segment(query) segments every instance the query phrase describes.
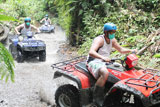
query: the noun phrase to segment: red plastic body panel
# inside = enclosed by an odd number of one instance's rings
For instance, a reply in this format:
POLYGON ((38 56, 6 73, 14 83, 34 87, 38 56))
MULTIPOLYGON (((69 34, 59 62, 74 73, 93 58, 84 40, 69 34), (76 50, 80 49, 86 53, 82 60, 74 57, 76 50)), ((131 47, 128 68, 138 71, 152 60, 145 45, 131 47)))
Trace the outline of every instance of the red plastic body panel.
MULTIPOLYGON (((153 94, 159 91, 160 91, 160 89, 156 87, 159 87, 160 76, 154 74, 149 71, 139 70, 137 70, 134 68, 128 71, 117 71, 112 69, 108 69, 108 70, 113 76, 117 77, 120 81, 116 83, 121 83, 125 85, 127 85, 139 91, 145 95, 147 97, 151 94, 153 94), (147 88, 145 87, 146 85, 147 87, 147 88), (157 84, 158 82, 158 86, 157 84)), ((61 70, 66 73, 70 76, 74 77, 74 78, 78 79, 79 83, 80 84, 82 89, 90 88, 91 86, 90 79, 85 73, 85 72, 78 69, 76 69, 75 64, 78 62, 72 62, 74 63, 70 63, 62 67, 61 70)), ((136 60, 138 59, 134 57, 132 60, 136 60)))
POLYGON ((123 72, 110 69, 107 70, 121 80, 129 78, 134 78, 139 77, 144 74, 143 71, 138 71, 134 69, 127 71, 125 71, 123 72))
MULTIPOLYGON (((153 72, 152 74, 148 74, 144 75, 145 73, 144 74, 143 70, 138 70, 140 71, 136 70, 129 70, 131 71, 127 71, 118 75, 117 77, 119 77, 122 81, 117 82, 120 83, 121 83, 129 86, 135 89, 140 91, 142 93, 147 97, 149 97, 150 94, 153 94, 159 91, 160 91, 160 89, 153 91, 155 89, 159 87, 159 86, 160 85, 156 86, 156 82, 153 81, 159 81, 160 83, 160 77, 158 76, 154 76, 154 78, 147 82, 146 81, 146 86, 147 84, 148 88, 144 87, 143 86, 139 86, 139 84, 145 84, 145 81, 141 81, 143 80, 147 80, 153 77, 153 74, 152 76, 153 72), (142 76, 143 74, 144 76, 140 79, 142 80, 136 80, 138 78, 142 76), (128 81, 129 82, 134 84, 130 84, 126 83, 127 79, 128 81), (135 80, 134 79, 128 80, 129 78, 135 78, 135 80), (148 87, 152 87, 153 88, 150 88, 148 87), (135 84, 136 84, 138 85, 134 85, 135 84)), ((113 72, 112 70, 111 72, 113 72)), ((148 70, 147 72, 149 72, 148 70)))
POLYGON ((81 85, 83 89, 88 88, 90 87, 90 83, 89 79, 85 74, 80 72, 80 70, 76 69, 74 64, 70 65, 66 65, 68 66, 64 67, 64 73, 65 72, 72 74, 74 76, 79 77, 77 78, 81 81, 81 85), (70 72, 65 71, 66 70, 68 70, 68 68, 70 72))

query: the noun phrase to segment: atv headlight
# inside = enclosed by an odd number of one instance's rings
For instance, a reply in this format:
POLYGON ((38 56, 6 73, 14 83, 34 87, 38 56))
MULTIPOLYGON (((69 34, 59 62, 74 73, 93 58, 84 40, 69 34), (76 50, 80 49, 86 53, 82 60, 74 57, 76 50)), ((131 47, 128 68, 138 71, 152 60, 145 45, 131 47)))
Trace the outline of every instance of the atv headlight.
POLYGON ((129 68, 131 68, 135 66, 138 62, 138 58, 135 54, 131 54, 127 56, 126 61, 125 61, 129 68))

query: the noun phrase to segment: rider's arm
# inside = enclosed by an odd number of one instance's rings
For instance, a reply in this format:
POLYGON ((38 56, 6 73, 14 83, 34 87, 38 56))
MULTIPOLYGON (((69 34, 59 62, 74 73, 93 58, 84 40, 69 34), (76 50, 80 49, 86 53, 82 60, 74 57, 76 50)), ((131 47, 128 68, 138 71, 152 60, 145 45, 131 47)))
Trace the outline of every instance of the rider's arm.
POLYGON ((101 47, 102 47, 104 42, 103 38, 99 37, 96 37, 93 42, 89 52, 89 55, 95 58, 98 58, 103 60, 107 62, 108 61, 109 61, 111 60, 107 57, 105 57, 97 53, 97 50, 101 47))
POLYGON ((50 26, 51 25, 51 21, 52 20, 48 19, 49 21, 50 26))
POLYGON ((132 49, 134 50, 130 49, 128 49, 124 48, 118 44, 117 40, 114 38, 112 42, 114 48, 119 51, 119 52, 124 54, 129 53, 135 51, 137 50, 132 49))
POLYGON ((32 25, 31 24, 31 28, 35 29, 37 32, 41 32, 40 31, 36 26, 32 25))
POLYGON ((39 22, 41 23, 46 19, 44 18, 39 22))
POLYGON ((21 33, 19 32, 23 27, 25 25, 20 25, 16 27, 15 30, 18 35, 21 33))

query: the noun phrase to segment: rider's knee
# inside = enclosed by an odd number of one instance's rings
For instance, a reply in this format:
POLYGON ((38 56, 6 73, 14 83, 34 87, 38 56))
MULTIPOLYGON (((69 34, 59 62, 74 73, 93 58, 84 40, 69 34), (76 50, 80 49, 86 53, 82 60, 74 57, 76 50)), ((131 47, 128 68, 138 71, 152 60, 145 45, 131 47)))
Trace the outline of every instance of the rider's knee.
POLYGON ((100 70, 100 75, 102 75, 104 77, 108 77, 109 73, 106 67, 102 67, 100 70))

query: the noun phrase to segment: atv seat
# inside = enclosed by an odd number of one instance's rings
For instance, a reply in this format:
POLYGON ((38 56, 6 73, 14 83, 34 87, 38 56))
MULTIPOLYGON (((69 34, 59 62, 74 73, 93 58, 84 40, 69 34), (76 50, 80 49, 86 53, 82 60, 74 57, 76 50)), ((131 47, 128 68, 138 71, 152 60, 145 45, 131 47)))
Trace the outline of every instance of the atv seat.
POLYGON ((86 75, 89 79, 92 87, 96 81, 96 80, 88 70, 86 64, 86 62, 80 62, 75 65, 76 69, 80 69, 78 70, 82 71, 82 73, 86 75))
MULTIPOLYGON (((97 81, 96 80, 88 70, 85 62, 80 62, 76 64, 75 67, 80 70, 86 75, 89 76, 87 77, 91 79, 89 80, 94 82, 91 82, 91 85, 95 85, 93 84, 97 81)), ((111 64, 107 65, 108 70, 109 69, 116 70, 123 72, 124 70, 122 66, 121 65, 117 66, 117 63, 113 63, 115 64, 111 64)), ((119 79, 113 75, 114 74, 109 73, 109 76, 107 81, 111 83, 115 83, 119 81, 119 79)))
POLYGON ((84 72, 89 73, 89 71, 88 70, 85 62, 80 62, 76 64, 76 68, 79 69, 83 70, 84 72))

